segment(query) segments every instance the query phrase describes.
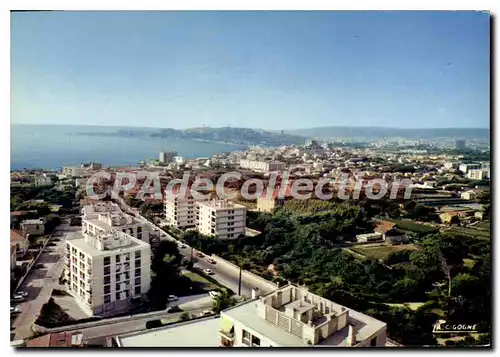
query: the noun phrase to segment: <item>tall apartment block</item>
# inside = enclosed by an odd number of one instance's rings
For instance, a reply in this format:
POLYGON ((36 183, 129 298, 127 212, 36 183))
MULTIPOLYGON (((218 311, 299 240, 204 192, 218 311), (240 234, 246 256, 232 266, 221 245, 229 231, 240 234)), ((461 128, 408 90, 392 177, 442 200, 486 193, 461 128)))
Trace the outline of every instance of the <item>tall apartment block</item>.
POLYGON ((237 238, 241 235, 245 236, 246 218, 246 207, 227 200, 212 200, 197 203, 198 208, 196 216, 198 231, 204 235, 215 236, 222 239, 226 239, 237 238))
POLYGON ((95 315, 104 316, 127 310, 144 294, 150 289, 150 275, 151 252, 150 245, 126 233, 114 230, 110 232, 87 230, 84 234, 84 238, 70 240, 66 240, 66 248, 65 267, 68 290, 74 297, 79 306, 90 316, 95 315))
POLYGON ((165 215, 167 223, 178 228, 185 229, 192 228, 196 228, 196 217, 197 205, 196 201, 191 194, 188 188, 186 195, 182 197, 180 195, 176 197, 167 198, 165 202, 165 215))
POLYGON ((88 205, 83 208, 82 225, 82 233, 90 232, 93 234, 115 231, 114 230, 129 234, 133 237, 142 240, 147 243, 149 243, 149 232, 146 224, 138 219, 121 211, 121 210, 117 204, 110 202, 99 202, 92 205, 88 205))

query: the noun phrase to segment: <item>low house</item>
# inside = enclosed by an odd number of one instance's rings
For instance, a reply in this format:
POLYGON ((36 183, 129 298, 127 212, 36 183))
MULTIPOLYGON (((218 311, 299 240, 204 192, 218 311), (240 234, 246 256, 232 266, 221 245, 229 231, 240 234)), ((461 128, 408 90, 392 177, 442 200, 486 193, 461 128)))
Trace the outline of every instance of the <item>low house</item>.
POLYGON ((11 245, 15 246, 16 250, 16 255, 19 256, 24 256, 28 249, 29 245, 29 241, 27 235, 20 231, 11 229, 11 245))
POLYGON ((21 229, 24 233, 32 235, 43 235, 45 231, 45 220, 41 218, 37 218, 39 219, 32 219, 21 222, 21 229))
POLYGON ((268 187, 262 194, 261 196, 257 198, 257 211, 262 212, 273 212, 278 206, 282 206, 285 202, 285 201, 293 198, 291 187, 289 184, 284 190, 279 187, 275 188, 273 193, 268 195, 268 190, 273 189, 268 187))
POLYGON ((364 243, 375 242, 379 242, 384 240, 383 234, 375 232, 376 233, 372 233, 362 234, 356 235, 356 239, 357 243, 364 243))
POLYGON ((386 232, 385 235, 385 239, 386 243, 393 245, 405 244, 408 243, 408 239, 409 240, 404 231, 402 231, 396 228, 392 228, 392 229, 386 232))
POLYGON ((83 336, 82 332, 59 332, 55 333, 51 333, 37 337, 26 342, 26 347, 85 347, 86 344, 83 340, 83 336))
POLYGON ((18 227, 19 224, 23 218, 24 217, 30 214, 37 214, 37 211, 35 210, 26 210, 22 211, 11 211, 10 214, 10 220, 11 228, 16 227, 18 227))
POLYGON ((386 238, 385 234, 396 226, 397 225, 393 222, 386 221, 382 220, 381 220, 376 222, 376 227, 374 228, 374 232, 382 234, 384 241, 386 238))

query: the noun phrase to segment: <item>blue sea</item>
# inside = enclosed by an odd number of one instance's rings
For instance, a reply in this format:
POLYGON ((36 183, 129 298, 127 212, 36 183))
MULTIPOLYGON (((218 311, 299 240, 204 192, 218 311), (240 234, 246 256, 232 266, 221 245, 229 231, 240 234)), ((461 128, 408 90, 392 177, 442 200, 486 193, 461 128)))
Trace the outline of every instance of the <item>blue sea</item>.
POLYGON ((58 170, 65 165, 78 165, 83 162, 93 161, 102 163, 103 166, 136 165, 142 160, 157 159, 159 151, 177 151, 179 155, 186 158, 207 157, 217 153, 241 150, 241 146, 227 144, 178 139, 147 138, 107 137, 79 135, 78 133, 113 133, 124 127, 74 126, 42 125, 11 125, 11 170, 18 170, 26 168, 38 168, 58 170))

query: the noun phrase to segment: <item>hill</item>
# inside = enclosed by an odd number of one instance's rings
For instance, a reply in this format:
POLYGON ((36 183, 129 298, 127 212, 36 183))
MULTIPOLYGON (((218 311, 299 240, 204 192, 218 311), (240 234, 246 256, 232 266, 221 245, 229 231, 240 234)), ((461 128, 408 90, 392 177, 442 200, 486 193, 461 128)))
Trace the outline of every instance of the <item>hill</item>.
POLYGON ((483 140, 488 141, 490 136, 490 130, 485 128, 433 128, 411 129, 400 128, 378 127, 359 127, 337 126, 326 127, 310 128, 295 130, 290 130, 286 131, 287 134, 298 135, 306 137, 310 137, 320 139, 345 139, 352 138, 374 140, 388 138, 402 138, 415 140, 424 139, 438 139, 445 138, 452 139, 483 140))

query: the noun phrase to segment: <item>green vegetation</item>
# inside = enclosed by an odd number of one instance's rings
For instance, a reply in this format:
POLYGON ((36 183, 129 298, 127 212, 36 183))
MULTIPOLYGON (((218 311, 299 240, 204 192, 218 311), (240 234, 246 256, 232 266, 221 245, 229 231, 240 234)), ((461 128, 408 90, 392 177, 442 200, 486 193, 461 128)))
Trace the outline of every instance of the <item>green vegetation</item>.
POLYGON ((422 225, 405 226, 420 233, 412 239, 419 250, 407 250, 408 246, 376 248, 368 259, 361 259, 341 249, 346 241, 358 234, 373 231, 371 220, 391 203, 360 201, 355 204, 349 201, 334 205, 332 209, 321 211, 306 209, 297 214, 288 209, 278 209, 274 215, 248 211, 247 226, 263 232, 257 236, 228 242, 189 233, 186 240, 190 245, 209 253, 214 253, 268 279, 283 283, 287 281, 307 285, 311 291, 333 301, 368 314, 387 322, 389 337, 407 345, 431 345, 437 343, 432 333, 432 324, 441 318, 451 322, 479 324, 482 331, 489 331, 491 319, 490 248, 489 241, 437 232, 432 228, 426 232, 422 225), (403 306, 389 306, 385 303, 397 304, 411 301, 424 301, 428 302, 416 310, 403 306), (464 258, 476 260, 472 269, 464 265, 464 258), (280 277, 275 277, 268 269, 271 263, 280 277))
POLYGON ((185 277, 190 279, 196 289, 201 291, 206 292, 218 289, 220 287, 212 282, 211 282, 199 274, 195 272, 189 272, 184 274, 185 277))
POLYGON ((385 220, 390 221, 396 223, 396 228, 400 229, 405 231, 412 232, 423 235, 431 233, 434 233, 438 231, 438 228, 432 226, 426 225, 409 220, 405 220, 388 218, 385 220))
POLYGON ((236 300, 235 299, 228 290, 223 290, 220 294, 215 297, 212 310, 213 310, 215 314, 219 314, 221 311, 226 309, 236 304, 236 300))
POLYGON ((370 259, 373 259, 385 261, 387 260, 389 256, 395 252, 406 251, 413 251, 419 248, 412 244, 406 245, 389 245, 367 246, 361 245, 354 247, 348 248, 355 252, 363 255, 370 259))

